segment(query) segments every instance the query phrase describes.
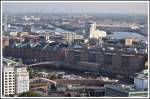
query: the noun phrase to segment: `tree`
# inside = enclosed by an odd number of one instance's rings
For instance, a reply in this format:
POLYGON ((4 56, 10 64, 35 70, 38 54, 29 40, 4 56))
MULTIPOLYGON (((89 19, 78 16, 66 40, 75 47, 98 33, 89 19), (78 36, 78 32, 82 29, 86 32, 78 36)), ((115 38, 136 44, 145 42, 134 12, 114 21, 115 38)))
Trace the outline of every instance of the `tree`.
POLYGON ((28 67, 27 69, 29 73, 29 78, 33 78, 32 72, 33 74, 32 68, 28 67))
POLYGON ((39 95, 38 94, 33 92, 34 91, 26 91, 28 92, 24 92, 20 94, 19 93, 19 97, 38 97, 39 95))

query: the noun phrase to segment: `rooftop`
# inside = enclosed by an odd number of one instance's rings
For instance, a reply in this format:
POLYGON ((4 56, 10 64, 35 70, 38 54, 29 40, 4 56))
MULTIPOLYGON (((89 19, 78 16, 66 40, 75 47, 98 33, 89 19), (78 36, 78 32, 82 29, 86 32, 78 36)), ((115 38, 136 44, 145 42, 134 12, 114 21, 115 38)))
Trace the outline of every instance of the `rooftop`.
POLYGON ((14 67, 21 66, 23 64, 20 62, 15 61, 11 59, 5 58, 3 58, 3 66, 16 66, 14 67))
POLYGON ((141 92, 141 91, 135 88, 134 85, 128 85, 120 84, 108 85, 109 84, 105 85, 106 88, 110 88, 115 90, 119 90, 119 91, 127 93, 130 92, 141 92))

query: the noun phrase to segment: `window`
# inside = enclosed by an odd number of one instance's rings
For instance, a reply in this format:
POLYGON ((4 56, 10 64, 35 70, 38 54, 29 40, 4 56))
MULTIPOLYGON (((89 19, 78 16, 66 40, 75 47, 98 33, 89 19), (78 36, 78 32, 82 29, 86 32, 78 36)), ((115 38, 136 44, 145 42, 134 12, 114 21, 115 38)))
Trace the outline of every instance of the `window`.
POLYGON ((129 57, 127 56, 122 56, 121 59, 121 66, 124 67, 128 67, 129 65, 129 57))
POLYGON ((74 53, 74 57, 75 61, 80 61, 81 59, 81 58, 80 54, 81 56, 80 52, 76 51, 74 53))
POLYGON ((108 54, 105 54, 104 57, 104 64, 107 66, 111 66, 112 64, 112 55, 108 54))
POLYGON ((5 77, 8 77, 8 75, 5 75, 5 77))
POLYGON ((89 53, 89 54, 88 58, 89 62, 96 62, 96 53, 89 53))

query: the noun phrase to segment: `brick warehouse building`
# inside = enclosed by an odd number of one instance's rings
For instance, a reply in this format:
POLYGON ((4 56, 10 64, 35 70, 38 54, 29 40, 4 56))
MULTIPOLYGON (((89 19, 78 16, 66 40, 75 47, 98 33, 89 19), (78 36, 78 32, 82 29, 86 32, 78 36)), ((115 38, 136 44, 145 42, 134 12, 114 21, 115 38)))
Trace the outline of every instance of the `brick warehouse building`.
POLYGON ((52 50, 55 48, 51 47, 53 48, 45 48, 43 51, 41 47, 37 47, 33 48, 29 47, 23 48, 16 48, 6 47, 3 51, 3 56, 9 57, 13 57, 18 59, 21 58, 23 62, 28 64, 29 62, 29 64, 32 63, 40 62, 53 61, 57 61, 65 59, 63 53, 64 55, 63 50, 65 49, 61 48, 56 50, 52 50))
MULTIPOLYGON (((74 64, 74 68, 81 69, 81 66, 85 66, 83 64, 83 62, 89 62, 89 64, 92 63, 96 63, 95 65, 99 67, 96 67, 97 70, 99 68, 98 72, 102 72, 110 74, 112 73, 113 74, 128 75, 132 75, 134 73, 139 72, 144 69, 145 63, 147 56, 148 55, 142 54, 120 53, 104 52, 93 50, 81 50, 67 49, 66 52, 67 53, 65 57, 67 62, 70 63, 70 67, 72 67, 71 63, 72 64, 74 64), (75 65, 76 64, 77 62, 78 66, 75 65), (82 64, 79 63, 82 62, 82 64), (98 64, 100 65, 97 65, 98 64)), ((92 66, 95 67, 94 64, 90 66, 92 66)))
POLYGON ((34 48, 30 47, 20 48, 13 47, 15 48, 7 47, 3 50, 3 56, 9 57, 20 58, 26 63, 44 62, 47 61, 62 61, 69 64, 70 65, 66 65, 66 68, 82 70, 87 71, 98 72, 111 74, 115 74, 126 75, 126 76, 131 75, 134 73, 139 72, 143 69, 144 69, 145 62, 147 57, 147 55, 143 54, 120 53, 110 52, 105 52, 96 50, 80 49, 71 49, 63 47, 59 48, 56 50, 54 50, 54 47, 48 46, 43 51, 43 47, 39 47, 34 48))

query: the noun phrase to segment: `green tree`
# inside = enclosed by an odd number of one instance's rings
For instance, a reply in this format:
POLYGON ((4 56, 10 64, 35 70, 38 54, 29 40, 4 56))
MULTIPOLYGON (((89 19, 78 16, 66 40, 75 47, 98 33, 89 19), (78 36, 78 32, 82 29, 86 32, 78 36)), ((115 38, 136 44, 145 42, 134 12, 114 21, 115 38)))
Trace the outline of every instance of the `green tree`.
POLYGON ((29 78, 33 78, 32 72, 33 74, 33 72, 31 67, 28 67, 27 69, 29 73, 29 78))
POLYGON ((33 92, 34 91, 26 91, 28 92, 24 92, 18 95, 20 97, 38 97, 39 95, 38 94, 33 92))

